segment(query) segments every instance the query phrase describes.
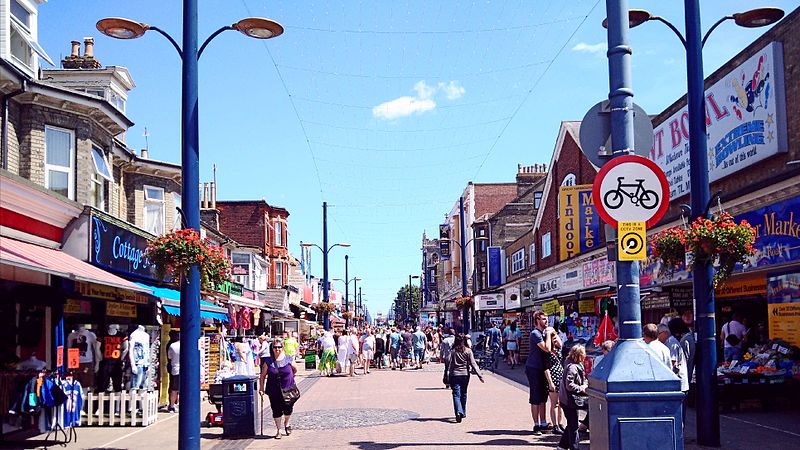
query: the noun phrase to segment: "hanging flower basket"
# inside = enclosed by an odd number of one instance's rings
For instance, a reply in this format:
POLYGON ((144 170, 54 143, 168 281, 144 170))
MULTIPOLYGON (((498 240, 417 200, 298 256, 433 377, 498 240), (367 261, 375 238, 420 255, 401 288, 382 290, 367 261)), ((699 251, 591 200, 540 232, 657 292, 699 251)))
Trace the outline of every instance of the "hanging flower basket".
POLYGON ((227 258, 223 249, 213 245, 202 239, 197 231, 193 229, 182 229, 171 231, 151 241, 146 250, 146 257, 154 264, 158 277, 162 279, 169 277, 176 281, 182 276, 186 276, 192 265, 197 265, 201 275, 201 285, 203 289, 213 289, 219 284, 230 280, 230 262, 227 258))
POLYGON ((353 318, 353 312, 347 311, 341 313, 342 318, 349 319, 353 318))
POLYGON ((472 307, 474 304, 474 299, 471 297, 459 297, 454 300, 457 307, 472 307))
POLYGON ((737 263, 745 262, 747 257, 755 254, 756 250, 753 245, 756 237, 756 229, 744 219, 737 225, 730 214, 724 212, 712 219, 697 218, 691 225, 687 239, 688 250, 693 252, 694 260, 703 262, 708 261, 714 263, 716 270, 713 282, 715 288, 721 286, 731 275, 737 263))
POLYGON ((319 302, 314 305, 313 308, 318 314, 331 313, 335 311, 336 310, 336 306, 332 303, 326 302, 319 302))
POLYGON ((685 259, 687 251, 692 253, 692 261, 713 263, 716 269, 713 281, 714 288, 721 286, 731 275, 737 263, 745 262, 747 257, 756 253, 754 246, 756 235, 755 228, 745 220, 737 225, 730 214, 723 212, 717 216, 711 219, 699 217, 685 230, 679 227, 673 227, 656 234, 651 243, 654 257, 658 258, 669 270, 673 270, 685 259))
POLYGON ((670 274, 681 264, 684 263, 686 255, 686 230, 680 226, 676 226, 665 229, 653 236, 651 242, 652 256, 660 261, 670 274))

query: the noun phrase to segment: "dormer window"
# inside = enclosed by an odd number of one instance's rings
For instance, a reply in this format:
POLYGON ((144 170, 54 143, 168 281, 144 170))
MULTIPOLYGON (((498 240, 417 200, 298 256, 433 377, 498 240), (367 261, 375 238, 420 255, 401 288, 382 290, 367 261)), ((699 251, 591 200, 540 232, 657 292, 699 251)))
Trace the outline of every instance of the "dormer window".
POLYGON ((14 59, 30 70, 34 70, 34 59, 35 55, 39 56, 51 65, 54 65, 52 61, 41 46, 36 41, 32 35, 32 22, 34 19, 34 11, 29 10, 25 5, 18 0, 11 0, 11 13, 9 41, 11 55, 14 59))
POLYGON ((24 27, 26 31, 30 31, 31 12, 27 10, 24 6, 22 6, 18 0, 11 0, 10 10, 12 16, 18 23, 24 27))

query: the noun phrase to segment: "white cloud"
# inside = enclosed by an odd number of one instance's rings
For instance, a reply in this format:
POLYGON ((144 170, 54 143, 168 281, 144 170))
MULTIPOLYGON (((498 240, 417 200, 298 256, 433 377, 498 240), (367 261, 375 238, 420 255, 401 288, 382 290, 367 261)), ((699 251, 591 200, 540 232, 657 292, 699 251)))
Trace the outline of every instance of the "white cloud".
POLYGON ((588 44, 584 42, 580 42, 573 47, 572 51, 589 53, 592 54, 604 54, 607 50, 607 43, 588 44))
POLYGON ((404 96, 375 106, 372 111, 374 117, 382 119, 391 120, 411 115, 416 113, 418 114, 435 109, 436 105, 435 101, 428 99, 421 99, 416 97, 404 96))
POLYGON ((412 88, 416 94, 415 96, 404 96, 385 102, 373 107, 372 112, 373 116, 380 119, 391 120, 416 114, 419 114, 436 109, 437 104, 433 97, 439 92, 443 92, 447 99, 452 101, 461 98, 465 92, 465 88, 457 81, 441 82, 434 86, 429 85, 423 80, 419 80, 412 88))
POLYGON ((439 88, 445 93, 448 100, 455 100, 460 98, 464 95, 465 91, 464 87, 460 85, 458 81, 451 81, 448 83, 439 82, 439 88))

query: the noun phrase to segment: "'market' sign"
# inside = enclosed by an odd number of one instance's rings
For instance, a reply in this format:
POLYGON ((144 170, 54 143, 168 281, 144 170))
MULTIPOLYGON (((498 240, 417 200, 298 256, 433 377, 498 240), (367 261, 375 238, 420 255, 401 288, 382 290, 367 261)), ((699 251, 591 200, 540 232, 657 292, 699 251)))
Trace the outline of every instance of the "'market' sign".
MULTIPOLYGON (((787 149, 784 84, 783 51, 781 42, 772 42, 742 64, 733 69, 705 91, 709 178, 711 182, 718 180, 787 149)), ((666 175, 670 186, 670 198, 674 199, 689 193, 689 133, 688 110, 685 106, 654 129, 654 142, 649 157, 660 166, 666 175)))

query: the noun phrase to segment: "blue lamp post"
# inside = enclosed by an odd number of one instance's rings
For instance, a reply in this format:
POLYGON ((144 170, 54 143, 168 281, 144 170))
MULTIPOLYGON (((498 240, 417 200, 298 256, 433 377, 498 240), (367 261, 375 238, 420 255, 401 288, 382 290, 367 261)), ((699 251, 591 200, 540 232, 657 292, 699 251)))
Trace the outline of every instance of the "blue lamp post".
MULTIPOLYGON (((686 37, 670 22, 645 10, 630 10, 628 19, 631 28, 648 21, 660 21, 674 32, 686 50, 688 91, 687 100, 689 124, 690 172, 691 186, 691 220, 706 216, 709 208, 710 194, 708 170, 705 112, 705 98, 702 49, 710 35, 718 26, 728 20, 733 20, 737 25, 748 28, 762 27, 773 24, 783 17, 784 11, 778 8, 758 8, 720 18, 702 35, 698 0, 684 0, 686 37)), ((716 369, 717 363, 715 311, 714 293, 711 283, 713 277, 711 264, 707 261, 701 261, 693 267, 693 285, 696 314, 696 329, 698 333, 697 356, 697 429, 698 445, 720 447, 719 414, 718 410, 716 369)))
MULTIPOLYGON (((347 243, 338 243, 328 247, 327 228, 327 202, 323 202, 323 246, 311 243, 301 243, 301 246, 306 247, 317 247, 323 254, 323 300, 325 303, 329 303, 329 289, 328 266, 328 254, 333 248, 338 246, 343 247, 350 247, 351 244, 347 243)), ((323 316, 323 324, 326 331, 330 329, 330 324, 329 313, 326 311, 323 316)))
MULTIPOLYGON (((156 27, 122 18, 106 18, 96 22, 97 29, 107 36, 120 39, 132 39, 141 37, 150 29, 164 36, 175 48, 182 61, 182 159, 182 211, 185 221, 185 227, 200 231, 199 192, 199 134, 198 111, 198 60, 206 46, 219 34, 228 30, 236 30, 249 37, 264 39, 276 37, 283 33, 283 26, 271 20, 260 18, 247 18, 229 26, 224 26, 213 33, 198 47, 197 27, 198 15, 197 0, 183 0, 183 37, 181 46, 167 33, 156 27)), ((199 350, 195 351, 200 334, 200 276, 198 268, 194 265, 186 278, 181 279, 181 346, 184 350, 181 354, 180 363, 183 368, 180 375, 182 390, 182 407, 179 414, 179 449, 200 449, 200 441, 198 416, 200 408, 200 385, 198 375, 200 368, 199 350)))
MULTIPOLYGON (((348 278, 348 262, 349 256, 345 254, 345 279, 336 278, 331 281, 342 281, 345 285, 345 300, 344 304, 345 308, 345 311, 349 311, 349 282, 354 282, 354 285, 357 285, 357 282, 363 280, 357 277, 351 278, 353 279, 348 278)), ((349 329, 350 319, 346 317, 345 320, 346 320, 345 327, 349 329)), ((357 286, 355 286, 354 289, 354 299, 357 291, 357 286)))

